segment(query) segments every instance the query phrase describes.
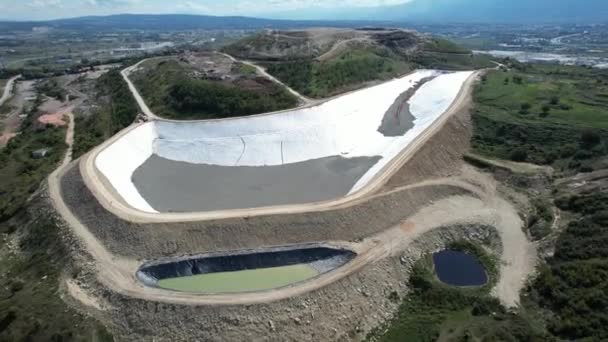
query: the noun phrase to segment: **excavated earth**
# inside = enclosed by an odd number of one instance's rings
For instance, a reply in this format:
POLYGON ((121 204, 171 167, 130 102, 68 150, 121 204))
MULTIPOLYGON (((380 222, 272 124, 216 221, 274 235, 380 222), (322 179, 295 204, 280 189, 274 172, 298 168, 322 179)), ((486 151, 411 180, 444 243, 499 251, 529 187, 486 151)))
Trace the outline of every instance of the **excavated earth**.
MULTIPOLYGON (((467 109, 454 116, 375 194, 366 201, 349 206, 318 212, 179 223, 133 223, 118 218, 103 208, 85 185, 77 164, 73 164, 61 179, 62 196, 69 209, 116 258, 130 260, 139 265, 163 258, 175 258, 211 252, 266 248, 297 244, 313 244, 337 241, 355 243, 378 236, 395 227, 398 233, 406 236, 402 243, 389 246, 384 257, 322 288, 293 297, 260 304, 240 305, 189 305, 157 300, 143 296, 134 297, 113 289, 100 277, 98 267, 82 242, 66 224, 62 224, 64 239, 73 256, 72 274, 77 274, 69 283, 69 292, 75 299, 74 304, 106 322, 119 340, 131 341, 150 340, 153 336, 155 341, 275 341, 362 340, 369 331, 392 317, 399 305, 388 298, 393 291, 405 296, 411 266, 422 254, 439 250, 452 240, 463 239, 485 243, 498 256, 505 250, 499 232, 489 224, 442 224, 440 219, 437 227, 419 234, 407 219, 417 217, 418 222, 426 223, 420 216, 429 216, 424 210, 442 210, 451 206, 458 212, 459 205, 466 202, 481 203, 485 200, 477 189, 484 187, 472 180, 477 174, 461 177, 463 172, 470 173, 470 167, 465 166, 462 157, 468 150, 472 130, 467 109)), ((512 299, 501 295, 503 287, 512 292, 523 286, 523 279, 497 286, 497 294, 504 302, 512 299)), ((49 199, 47 205, 53 208, 49 199)))

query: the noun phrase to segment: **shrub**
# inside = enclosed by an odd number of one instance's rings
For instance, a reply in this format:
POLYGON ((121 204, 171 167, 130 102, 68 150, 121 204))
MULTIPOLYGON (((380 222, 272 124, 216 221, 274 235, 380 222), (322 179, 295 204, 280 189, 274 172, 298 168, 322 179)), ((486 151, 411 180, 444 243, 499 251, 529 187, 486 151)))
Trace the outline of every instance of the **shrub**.
POLYGON ((551 107, 548 105, 543 105, 541 111, 542 109, 541 115, 539 116, 543 117, 547 117, 550 113, 551 107))
POLYGON ((519 147, 512 151, 510 155, 510 160, 518 162, 522 162, 526 161, 528 157, 528 153, 526 148, 522 147, 519 147))
POLYGON ((601 142, 601 138, 600 134, 596 131, 590 129, 586 129, 586 130, 582 132, 581 139, 581 144, 584 148, 589 149, 590 149, 597 145, 601 142))

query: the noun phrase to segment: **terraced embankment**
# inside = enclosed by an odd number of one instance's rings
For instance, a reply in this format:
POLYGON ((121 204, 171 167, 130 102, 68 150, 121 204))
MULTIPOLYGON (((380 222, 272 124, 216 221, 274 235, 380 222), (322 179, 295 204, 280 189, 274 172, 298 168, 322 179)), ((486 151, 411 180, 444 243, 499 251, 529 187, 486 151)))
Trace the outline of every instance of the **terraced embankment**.
POLYGON ((161 340, 272 340, 276 338, 299 340, 338 339, 361 340, 366 332, 392 316, 398 306, 388 298, 392 291, 406 293, 410 261, 452 240, 462 238, 478 241, 494 240, 495 253, 501 256, 501 278, 494 292, 508 305, 515 305, 526 276, 534 269, 535 250, 521 229, 522 223, 513 205, 503 199, 491 177, 463 165, 462 156, 467 150, 471 129, 468 118, 471 78, 451 107, 378 174, 364 190, 349 198, 327 203, 209 213, 158 214, 142 215, 115 210, 121 204, 100 196, 85 175, 91 165, 85 158, 80 165, 73 163, 49 178, 49 193, 55 207, 65 223, 65 239, 70 242, 80 269, 76 282, 83 285, 81 296, 95 299, 117 336, 125 340, 142 340, 154 335, 161 340), (319 243, 329 244, 354 251, 358 255, 344 265, 312 279, 274 290, 249 293, 204 295, 171 291, 146 286, 134 276, 143 264, 169 258, 180 258, 218 251, 234 254, 244 250, 258 250, 270 247, 319 243))

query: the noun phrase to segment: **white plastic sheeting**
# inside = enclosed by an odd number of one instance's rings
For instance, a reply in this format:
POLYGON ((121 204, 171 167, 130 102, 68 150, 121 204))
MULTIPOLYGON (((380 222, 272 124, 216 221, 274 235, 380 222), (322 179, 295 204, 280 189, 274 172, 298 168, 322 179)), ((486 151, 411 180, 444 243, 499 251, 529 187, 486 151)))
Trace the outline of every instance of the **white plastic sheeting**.
POLYGON ((154 153, 169 160, 227 166, 252 166, 279 165, 338 155, 346 157, 381 156, 381 160, 366 173, 352 189, 351 193, 363 187, 389 162, 448 109, 471 72, 460 72, 445 74, 431 70, 422 70, 404 77, 339 97, 317 106, 274 114, 223 120, 192 122, 157 121, 145 124, 129 132, 101 153, 96 160, 97 167, 130 205, 145 212, 156 212, 139 194, 131 179, 133 172, 154 153), (420 87, 408 102, 411 114, 415 117, 414 126, 404 136, 386 137, 377 131, 385 114, 400 94, 414 86, 419 80, 437 76, 420 87))
POLYGON ((146 212, 157 213, 140 194, 131 180, 131 176, 135 170, 149 158, 153 152, 153 141, 158 138, 154 123, 150 122, 138 127, 122 137, 102 151, 95 160, 95 164, 98 169, 106 178, 129 205, 136 209, 146 212))

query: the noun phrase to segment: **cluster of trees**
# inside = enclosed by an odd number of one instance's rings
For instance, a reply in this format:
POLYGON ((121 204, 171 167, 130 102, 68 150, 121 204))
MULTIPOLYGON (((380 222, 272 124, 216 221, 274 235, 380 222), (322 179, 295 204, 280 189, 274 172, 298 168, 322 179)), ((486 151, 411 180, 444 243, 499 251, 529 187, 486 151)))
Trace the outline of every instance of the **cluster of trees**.
POLYGON ((543 165, 555 165, 565 169, 575 170, 583 172, 593 171, 592 161, 608 153, 608 132, 601 129, 586 129, 574 126, 555 125, 550 123, 527 122, 519 123, 494 120, 481 112, 476 111, 473 120, 475 128, 473 139, 473 147, 481 153, 495 157, 520 162, 528 162, 543 165))
MULTIPOLYGON (((490 283, 480 288, 457 288, 440 283, 434 275, 431 257, 424 258, 415 264, 410 277, 410 292, 402 303, 396 316, 387 327, 380 327, 370 333, 367 340, 387 342, 408 341, 436 341, 446 334, 450 334, 450 340, 457 341, 545 341, 550 340, 542 330, 535 327, 524 317, 506 310, 497 299, 488 294, 496 280, 497 265, 493 257, 489 256, 481 247, 465 241, 459 241, 449 247, 458 250, 464 250, 477 256, 490 274, 490 283), (459 328, 455 331, 441 331, 446 324, 456 324, 459 328), (452 321, 453 317, 458 317, 456 322, 452 321)), ((391 293, 387 296, 392 300, 400 301, 399 293, 391 293)))
POLYGON ((21 133, 10 140, 6 147, 0 149, 0 223, 5 222, 23 209, 28 198, 37 190, 40 183, 56 166, 63 156, 66 147, 64 142, 65 138, 65 129, 51 126, 41 126, 35 122, 37 114, 37 109, 41 102, 39 97, 19 129, 21 133), (36 159, 32 158, 32 152, 44 148, 50 149, 48 155, 44 158, 36 159))
POLYGON ((166 105, 170 110, 161 113, 176 118, 221 118, 243 116, 280 110, 292 107, 297 104, 297 100, 283 88, 267 82, 265 89, 250 89, 243 87, 211 81, 188 78, 183 78, 178 82, 174 83, 168 87, 165 99, 166 105))
POLYGON ((41 82, 37 85, 37 91, 40 93, 55 99, 62 101, 66 100, 67 93, 58 83, 56 79, 52 78, 41 82))
POLYGON ((560 169, 587 172, 592 171, 594 162, 608 153, 608 130, 601 127, 600 123, 605 121, 605 111, 608 107, 608 102, 602 102, 601 89, 593 92, 583 90, 578 88, 585 86, 586 75, 570 74, 563 75, 527 66, 533 76, 529 80, 543 80, 534 83, 518 74, 508 76, 503 84, 503 73, 495 72, 488 75, 477 88, 475 94, 476 107, 473 117, 474 128, 473 147, 480 153, 493 157, 521 162, 529 162, 542 165, 551 165, 560 169), (564 120, 571 120, 574 124, 564 125, 564 120), (591 115, 593 110, 597 110, 597 115, 591 115), (559 115, 548 115, 559 112, 559 115), (537 115, 529 115, 536 111, 537 115))
POLYGON ((133 123, 136 118, 139 111, 136 103, 118 70, 112 70, 99 78, 96 86, 97 96, 97 100, 103 104, 97 112, 87 116, 80 116, 76 118, 75 125, 75 129, 74 158, 77 158, 121 130, 133 123))
POLYGON ((568 211, 575 216, 557 241, 554 256, 542 270, 532 287, 532 292, 539 303, 553 312, 548 327, 552 333, 565 340, 585 339, 598 340, 608 339, 608 284, 608 194, 600 192, 587 193, 560 198, 556 202, 560 209, 568 211))
POLYGON ((283 81, 298 92, 311 97, 326 97, 347 90, 352 89, 365 82, 373 80, 384 79, 406 73, 411 68, 409 63, 393 55, 388 50, 364 48, 360 49, 353 49, 332 60, 324 62, 318 62, 308 59, 294 61, 270 63, 266 65, 268 72, 283 81))
POLYGON ((232 72, 238 73, 230 79, 208 79, 197 75, 189 64, 173 59, 165 59, 158 61, 149 61, 142 65, 142 70, 131 76, 133 80, 144 98, 155 113, 161 116, 176 119, 196 119, 223 118, 249 115, 292 108, 297 105, 297 98, 290 93, 284 88, 264 78, 259 77, 248 68, 238 64, 234 66, 232 72))

